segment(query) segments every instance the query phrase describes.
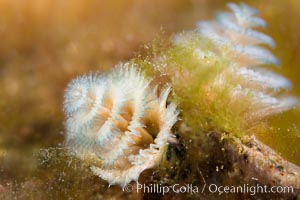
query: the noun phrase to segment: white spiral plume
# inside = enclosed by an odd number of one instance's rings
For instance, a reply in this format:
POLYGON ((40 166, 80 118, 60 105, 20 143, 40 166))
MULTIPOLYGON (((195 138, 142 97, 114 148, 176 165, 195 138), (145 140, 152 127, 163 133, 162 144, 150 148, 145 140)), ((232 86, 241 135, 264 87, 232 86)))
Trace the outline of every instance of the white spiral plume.
MULTIPOLYGON (((202 50, 201 46, 194 50, 196 56, 203 60, 206 57, 216 57, 221 56, 225 57, 230 61, 227 67, 216 79, 214 83, 216 87, 227 87, 231 85, 232 89, 231 92, 232 98, 243 100, 243 98, 252 98, 251 114, 256 116, 265 117, 290 109, 300 103, 296 98, 282 95, 282 90, 290 89, 291 85, 289 80, 266 69, 261 68, 262 65, 279 65, 279 61, 268 49, 262 46, 275 47, 275 43, 271 37, 255 30, 253 28, 266 26, 266 22, 257 16, 259 11, 243 3, 239 5, 230 2, 228 6, 232 12, 221 12, 217 14, 215 21, 206 21, 197 23, 197 32, 203 37, 211 41, 214 47, 212 51, 202 50)), ((177 36, 175 43, 185 40, 177 36)))
POLYGON ((137 181, 141 172, 149 168, 155 167, 159 163, 169 139, 173 136, 171 132, 171 128, 177 120, 178 112, 175 105, 171 103, 166 107, 166 102, 170 91, 170 87, 165 88, 158 97, 157 94, 157 89, 149 86, 150 82, 145 79, 142 74, 128 63, 119 66, 113 71, 106 76, 98 75, 92 75, 79 77, 73 80, 68 86, 65 95, 64 108, 67 118, 65 123, 67 132, 66 143, 75 155, 82 159, 93 161, 92 172, 108 182, 111 185, 116 184, 124 186, 133 180, 137 181))

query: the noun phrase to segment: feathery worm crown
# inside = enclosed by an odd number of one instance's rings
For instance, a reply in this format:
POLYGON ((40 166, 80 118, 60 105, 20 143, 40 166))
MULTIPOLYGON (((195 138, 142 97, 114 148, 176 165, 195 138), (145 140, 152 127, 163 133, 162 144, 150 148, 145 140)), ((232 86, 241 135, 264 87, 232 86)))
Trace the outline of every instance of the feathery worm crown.
POLYGON ((194 52, 202 62, 207 57, 215 57, 222 56, 229 60, 229 64, 215 79, 213 84, 217 87, 226 87, 232 84, 231 96, 242 101, 246 98, 251 98, 251 104, 252 115, 265 117, 290 109, 300 102, 295 98, 281 94, 283 89, 289 89, 291 85, 290 81, 283 77, 260 66, 265 65, 279 65, 277 58, 264 46, 275 47, 275 43, 271 37, 255 30, 253 28, 266 26, 266 21, 256 16, 260 13, 255 9, 243 3, 239 5, 229 2, 228 6, 232 12, 219 12, 216 16, 216 20, 212 21, 203 21, 197 23, 197 33, 203 37, 211 41, 214 47, 211 51, 204 52, 199 46, 194 52))
MULTIPOLYGON (((172 136, 171 129, 177 120, 178 112, 174 104, 165 105, 170 91, 170 87, 163 90, 158 97, 156 88, 150 87, 149 83, 138 70, 128 63, 120 66, 106 76, 96 75, 83 76, 73 80, 68 86, 65 94, 64 109, 67 117, 66 122, 67 135, 66 143, 78 157, 88 160, 92 160, 94 164, 92 168, 93 173, 108 181, 110 185, 117 184, 124 186, 133 180, 137 181, 141 172, 158 164, 164 152, 164 147, 172 136)), ((165 64, 163 70, 168 72, 174 84, 187 90, 185 83, 194 83, 185 80, 194 75, 200 75, 199 79, 203 78, 202 85, 197 85, 196 92, 200 93, 201 102, 210 109, 214 102, 226 102, 225 114, 220 116, 228 117, 233 121, 230 114, 237 112, 237 115, 246 120, 250 119, 258 120, 292 108, 300 102, 296 98, 285 95, 285 91, 291 87, 291 83, 285 78, 261 66, 266 65, 278 65, 279 61, 265 46, 274 47, 275 43, 272 38, 253 29, 266 26, 265 21, 257 16, 259 12, 243 3, 239 5, 231 3, 228 5, 232 12, 222 12, 217 14, 216 20, 197 23, 196 37, 192 34, 180 34, 175 37, 174 46, 181 47, 193 56, 199 69, 194 69, 197 73, 191 72, 188 65, 194 63, 182 57, 177 58, 178 65, 186 67, 182 73, 172 65, 165 64), (206 80, 202 72, 205 67, 211 67, 212 75, 206 80), (213 44, 207 46, 207 41, 213 44), (221 67, 220 71, 214 68, 221 67)), ((182 48, 175 48, 180 57, 182 48)), ((212 110, 213 116, 218 115, 218 111, 212 110)))
POLYGON ((170 91, 170 87, 165 88, 158 97, 157 94, 157 89, 149 86, 150 81, 146 80, 141 73, 128 63, 119 66, 113 71, 106 76, 96 75, 83 76, 75 79, 68 85, 65 95, 64 109, 67 116, 66 123, 67 134, 66 143, 79 158, 84 159, 91 159, 94 163, 91 169, 93 173, 108 181, 110 185, 117 184, 124 186, 133 180, 137 181, 140 173, 146 169, 156 166, 164 152, 164 147, 172 136, 171 129, 174 124, 177 120, 178 113, 174 104, 166 105, 167 98, 170 91))

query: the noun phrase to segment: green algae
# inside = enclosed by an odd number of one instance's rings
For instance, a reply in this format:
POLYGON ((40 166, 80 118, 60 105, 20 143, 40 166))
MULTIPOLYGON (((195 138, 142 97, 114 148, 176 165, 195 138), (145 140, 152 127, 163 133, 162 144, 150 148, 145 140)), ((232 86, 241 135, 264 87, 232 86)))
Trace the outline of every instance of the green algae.
MULTIPOLYGON (((64 133, 61 107, 63 91, 67 82, 75 76, 93 70, 105 70, 114 64, 131 58, 140 46, 152 40, 163 24, 167 35, 185 29, 193 29, 196 20, 211 19, 216 11, 225 8, 226 1, 175 1, 136 2, 122 3, 118 0, 111 3, 99 3, 92 1, 84 5, 78 1, 72 5, 68 4, 69 11, 65 13, 64 6, 58 3, 52 3, 36 6, 33 1, 23 8, 17 1, 1 1, 1 37, 6 39, 1 42, 0 71, 0 110, 0 170, 0 183, 8 190, 15 191, 6 199, 11 199, 15 196, 25 199, 38 199, 42 197, 83 199, 93 196, 97 199, 113 196, 113 193, 121 193, 120 189, 113 188, 108 192, 106 183, 90 174, 87 166, 83 166, 79 163, 69 166, 68 162, 72 157, 53 154, 54 160, 45 162, 44 152, 39 152, 40 148, 47 150, 49 146, 55 146, 63 141, 64 133), (68 169, 65 175, 60 174, 68 169), (41 160, 36 154, 41 155, 41 160)), ((227 108, 228 102, 224 102, 226 91, 219 91, 214 105, 203 101, 199 92, 201 83, 210 79, 223 65, 217 61, 213 61, 216 71, 195 71, 189 82, 170 79, 163 75, 158 79, 163 83, 175 83, 171 100, 177 102, 182 111, 182 118, 192 129, 189 135, 183 135, 185 145, 191 148, 191 152, 199 147, 199 142, 206 142, 201 136, 211 131, 229 132, 239 136, 246 134, 255 134, 264 142, 290 161, 300 166, 299 141, 300 110, 296 109, 274 117, 269 123, 263 122, 245 130, 248 121, 243 121, 239 113, 227 108)), ((279 1, 275 0, 259 1, 244 1, 259 9, 269 28, 263 31, 275 39, 277 46, 274 51, 282 62, 282 68, 277 71, 292 80, 295 88, 290 92, 300 97, 299 77, 300 67, 300 30, 298 23, 300 16, 300 3, 296 0, 279 1)), ((169 60, 152 61, 151 58, 161 54, 169 44, 157 47, 148 59, 140 58, 139 62, 150 78, 157 74, 150 69, 155 62, 159 67, 166 62, 172 66, 177 62, 177 68, 181 74, 183 68, 195 69, 198 62, 191 58, 191 53, 186 49, 178 47, 165 53, 169 60)), ((205 159, 205 155, 197 155, 188 159, 205 159)), ((192 46, 204 41, 198 38, 192 46)), ((241 102, 237 102, 241 107, 245 109, 241 102)), ((119 198, 131 198, 125 195, 119 198)))

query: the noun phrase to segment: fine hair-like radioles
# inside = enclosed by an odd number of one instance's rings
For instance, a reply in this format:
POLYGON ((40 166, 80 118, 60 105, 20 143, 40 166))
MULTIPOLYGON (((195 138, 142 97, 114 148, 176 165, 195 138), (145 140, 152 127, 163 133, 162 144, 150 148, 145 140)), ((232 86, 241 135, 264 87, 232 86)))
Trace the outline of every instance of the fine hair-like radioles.
POLYGON ((66 123, 67 135, 66 142, 76 156, 82 159, 91 160, 94 164, 92 168, 93 172, 109 182, 110 185, 117 184, 124 186, 128 183, 133 180, 137 181, 140 173, 146 169, 154 167, 158 164, 165 150, 164 148, 172 135, 171 128, 177 120, 178 112, 174 103, 166 106, 166 102, 170 91, 170 87, 166 87, 158 97, 157 93, 157 89, 149 86, 150 81, 144 78, 142 73, 138 71, 135 67, 128 63, 126 64, 120 64, 117 68, 106 75, 92 75, 79 77, 73 80, 68 86, 65 94, 64 109, 67 115, 66 123))

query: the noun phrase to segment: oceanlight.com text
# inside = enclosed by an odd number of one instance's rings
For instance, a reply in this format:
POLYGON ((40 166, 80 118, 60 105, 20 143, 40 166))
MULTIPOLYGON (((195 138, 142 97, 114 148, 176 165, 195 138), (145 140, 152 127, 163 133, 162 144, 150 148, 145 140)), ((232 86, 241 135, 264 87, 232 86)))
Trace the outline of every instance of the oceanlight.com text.
POLYGON ((198 193, 211 193, 220 195, 224 194, 235 193, 246 193, 252 195, 260 194, 279 193, 293 193, 295 189, 291 186, 270 186, 257 184, 255 185, 251 185, 247 184, 231 186, 225 186, 214 184, 203 184, 202 186, 190 184, 180 184, 166 185, 157 183, 149 184, 143 184, 138 183, 134 184, 129 184, 124 187, 122 191, 131 192, 156 193, 164 194, 171 193, 189 193, 193 194, 198 193))

